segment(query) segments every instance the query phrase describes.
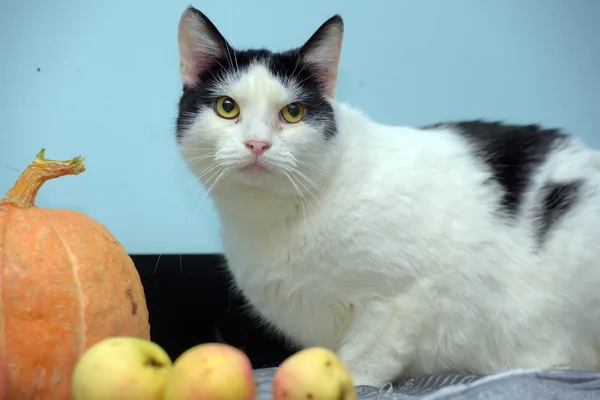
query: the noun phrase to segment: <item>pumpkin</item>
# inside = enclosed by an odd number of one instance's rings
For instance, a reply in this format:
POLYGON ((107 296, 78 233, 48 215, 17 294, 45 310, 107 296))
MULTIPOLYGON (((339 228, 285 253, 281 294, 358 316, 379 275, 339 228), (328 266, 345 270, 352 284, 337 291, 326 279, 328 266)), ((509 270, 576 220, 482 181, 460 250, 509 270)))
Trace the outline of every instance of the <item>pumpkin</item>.
POLYGON ((45 159, 43 148, 31 164, 25 169, 0 203, 0 354, 8 364, 10 384, 10 398, 21 400, 32 399, 65 400, 70 398, 71 375, 78 359, 86 349, 102 339, 113 336, 129 336, 149 339, 148 313, 145 296, 137 270, 123 247, 105 226, 82 213, 64 209, 49 209, 38 207, 34 204, 39 189, 48 180, 85 171, 84 160, 81 156, 65 161, 45 159))
POLYGON ((0 400, 9 400, 9 384, 8 367, 6 362, 0 355, 0 400))

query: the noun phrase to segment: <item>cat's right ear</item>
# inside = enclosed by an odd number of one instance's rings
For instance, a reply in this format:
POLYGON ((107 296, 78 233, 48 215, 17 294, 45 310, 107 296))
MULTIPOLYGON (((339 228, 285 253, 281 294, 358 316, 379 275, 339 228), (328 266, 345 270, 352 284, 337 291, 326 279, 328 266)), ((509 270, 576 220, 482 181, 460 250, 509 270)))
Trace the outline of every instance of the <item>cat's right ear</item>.
POLYGON ((219 59, 223 59, 229 46, 227 42, 214 25, 203 13, 193 7, 189 7, 182 13, 178 27, 178 43, 179 47, 181 79, 185 87, 193 87, 198 83, 203 72, 217 64, 219 59))
POLYGON ((313 71, 315 76, 321 81, 321 85, 327 96, 332 96, 337 82, 337 77, 338 67, 342 45, 344 29, 343 19, 339 15, 335 15, 322 24, 318 29, 300 49, 300 54, 302 59, 313 71))

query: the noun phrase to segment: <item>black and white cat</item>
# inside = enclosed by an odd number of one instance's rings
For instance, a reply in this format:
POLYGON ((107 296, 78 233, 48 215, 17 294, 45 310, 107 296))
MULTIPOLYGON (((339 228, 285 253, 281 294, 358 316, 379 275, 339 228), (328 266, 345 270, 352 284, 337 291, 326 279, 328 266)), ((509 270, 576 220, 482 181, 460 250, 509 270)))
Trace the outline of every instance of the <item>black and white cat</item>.
POLYGON ((421 128, 382 125, 333 98, 343 35, 343 19, 336 15, 324 23, 302 47, 279 53, 263 50, 238 50, 231 47, 205 15, 191 7, 184 12, 179 23, 179 47, 183 87, 176 132, 179 151, 211 194, 222 225, 222 237, 228 264, 237 285, 262 317, 301 346, 325 346, 336 351, 353 375, 356 384, 382 385, 400 376, 449 371, 491 373, 511 368, 564 366, 595 369, 600 363, 600 153, 586 148, 579 140, 555 130, 480 121, 447 123, 421 128))

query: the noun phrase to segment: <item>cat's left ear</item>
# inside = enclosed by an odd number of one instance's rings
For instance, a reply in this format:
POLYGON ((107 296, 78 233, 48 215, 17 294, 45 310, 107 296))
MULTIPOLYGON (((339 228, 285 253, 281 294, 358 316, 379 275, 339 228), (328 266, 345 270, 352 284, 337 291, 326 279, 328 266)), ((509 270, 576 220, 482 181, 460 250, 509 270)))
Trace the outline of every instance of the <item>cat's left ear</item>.
POLYGON ((300 53, 301 60, 310 68, 314 71, 314 75, 319 78, 326 95, 332 97, 337 83, 337 75, 338 67, 342 46, 344 25, 343 20, 339 15, 335 15, 322 24, 319 28, 301 48, 300 53))

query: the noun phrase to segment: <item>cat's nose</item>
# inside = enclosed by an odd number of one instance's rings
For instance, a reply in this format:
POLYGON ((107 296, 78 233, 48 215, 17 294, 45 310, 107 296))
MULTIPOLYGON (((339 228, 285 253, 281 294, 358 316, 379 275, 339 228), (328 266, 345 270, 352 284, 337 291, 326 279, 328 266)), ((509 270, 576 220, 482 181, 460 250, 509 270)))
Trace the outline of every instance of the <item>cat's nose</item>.
POLYGON ((269 142, 263 141, 252 140, 248 140, 244 142, 245 146, 250 150, 251 150, 252 154, 256 156, 260 155, 266 151, 271 145, 269 142))

